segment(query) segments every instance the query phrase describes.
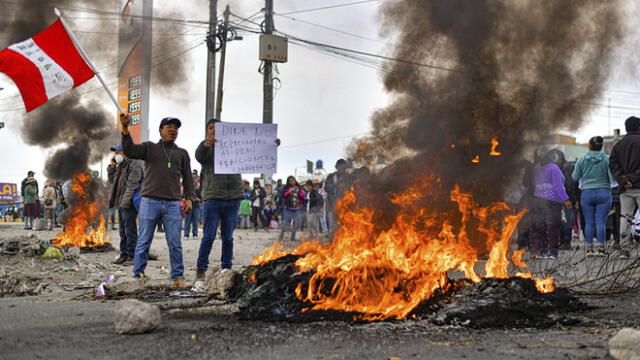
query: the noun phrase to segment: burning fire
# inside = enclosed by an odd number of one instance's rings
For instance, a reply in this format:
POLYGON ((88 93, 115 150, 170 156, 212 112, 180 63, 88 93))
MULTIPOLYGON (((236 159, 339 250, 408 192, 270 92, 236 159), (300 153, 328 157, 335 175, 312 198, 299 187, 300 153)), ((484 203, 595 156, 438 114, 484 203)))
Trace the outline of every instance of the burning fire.
POLYGON ((470 161, 473 163, 478 163, 480 162, 480 158, 479 155, 477 155, 470 161))
POLYGON ((91 177, 84 173, 79 173, 73 177, 71 188, 76 198, 76 202, 69 210, 71 213, 65 225, 67 230, 59 234, 52 240, 52 244, 62 247, 92 247, 101 246, 110 242, 108 236, 105 237, 105 223, 104 218, 101 214, 98 206, 95 202, 91 202, 86 191, 92 181, 91 177), (99 223, 96 230, 93 226, 99 215, 99 223))
MULTIPOLYGON (((516 214, 504 203, 496 203, 484 208, 473 201, 472 195, 462 192, 457 186, 450 194, 450 200, 456 204, 456 209, 445 213, 416 205, 433 191, 416 187, 391 197, 391 201, 400 208, 391 227, 383 230, 378 228, 375 209, 358 206, 354 191, 347 191, 337 206, 340 227, 331 243, 303 242, 294 251, 287 251, 278 243, 253 260, 253 265, 259 265, 288 254, 304 255, 295 262, 299 272, 315 271, 307 283, 302 283, 295 289, 298 300, 312 302, 312 310, 335 310, 361 313, 363 320, 401 319, 406 317, 422 302, 430 298, 437 290, 446 290, 450 285, 447 271, 460 270, 466 278, 478 283, 481 279, 474 267, 480 258, 487 258, 484 269, 487 277, 508 278, 508 255, 510 238, 525 211, 516 214)), ((543 292, 553 291, 553 279, 536 279, 539 290, 543 292)), ((519 253, 515 253, 513 262, 522 268, 526 267, 519 253)), ((533 278, 530 273, 518 273, 520 277, 533 278)))
POLYGON ((499 145, 500 144, 497 138, 498 137, 493 137, 491 141, 492 145, 490 153, 491 156, 498 156, 502 155, 502 153, 497 151, 496 149, 499 145))

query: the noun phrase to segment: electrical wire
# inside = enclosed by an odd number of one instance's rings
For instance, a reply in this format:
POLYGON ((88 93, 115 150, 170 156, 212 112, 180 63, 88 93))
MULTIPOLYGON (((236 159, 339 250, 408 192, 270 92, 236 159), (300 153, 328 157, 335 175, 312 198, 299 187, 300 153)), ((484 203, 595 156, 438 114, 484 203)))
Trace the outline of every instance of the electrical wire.
POLYGON ((282 150, 294 148, 311 145, 328 142, 344 139, 350 138, 354 138, 358 136, 370 135, 370 132, 362 132, 364 133, 360 133, 349 135, 343 136, 323 139, 311 142, 298 144, 280 146, 279 149, 283 149, 282 150))
MULTIPOLYGON (((108 16, 115 18, 120 18, 122 14, 120 12, 97 9, 79 7, 69 6, 59 6, 53 3, 49 2, 48 3, 43 1, 44 4, 40 7, 52 8, 56 7, 61 10, 67 11, 84 12, 108 16)), ((146 19, 157 21, 180 23, 185 24, 194 24, 209 25, 210 21, 171 18, 154 16, 134 15, 127 15, 132 18, 146 19)), ((23 5, 20 1, 8 0, 0 0, 0 2, 19 5, 23 5)))
POLYGON ((370 41, 391 46, 393 45, 380 40, 367 37, 361 35, 355 34, 341 30, 330 27, 315 23, 299 19, 289 16, 277 13, 274 13, 274 15, 297 22, 321 28, 327 30, 346 35, 356 38, 370 41))
POLYGON ((316 8, 313 8, 304 10, 300 10, 292 11, 281 13, 283 15, 295 14, 304 13, 322 10, 337 8, 355 5, 367 3, 375 2, 378 0, 364 0, 360 1, 333 5, 316 8))

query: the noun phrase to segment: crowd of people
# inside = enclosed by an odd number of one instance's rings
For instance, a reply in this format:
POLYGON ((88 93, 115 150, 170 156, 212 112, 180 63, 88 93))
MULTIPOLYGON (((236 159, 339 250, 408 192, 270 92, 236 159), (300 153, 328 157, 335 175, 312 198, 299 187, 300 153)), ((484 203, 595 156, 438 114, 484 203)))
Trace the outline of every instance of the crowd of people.
POLYGON ((60 223, 61 213, 68 207, 66 199, 68 194, 68 189, 70 182, 65 182, 50 180, 46 180, 41 192, 33 171, 28 171, 27 177, 22 180, 21 184, 22 206, 9 205, 3 215, 4 221, 11 221, 21 218, 24 224, 24 230, 43 230, 52 231, 53 229, 63 227, 60 223))
MULTIPOLYGON (((337 226, 333 213, 337 202, 358 176, 348 170, 349 164, 343 159, 336 161, 336 171, 324 179, 316 178, 301 183, 293 176, 277 180, 275 186, 255 178, 252 185, 238 174, 217 174, 213 168, 216 120, 209 120, 205 139, 196 148, 195 159, 201 166, 201 174, 192 169, 189 153, 175 144, 182 121, 172 117, 162 119, 159 127, 160 141, 135 144, 128 131, 129 117, 121 116, 122 143, 111 148, 114 155, 107 170, 109 187, 108 206, 118 218, 120 241, 120 257, 113 263, 132 266, 133 277, 143 279, 154 233, 157 229, 165 233, 171 265, 171 275, 175 287, 192 286, 185 281, 181 238, 200 240, 197 262, 196 282, 203 281, 209 266, 209 256, 219 228, 221 242, 221 269, 231 269, 233 260, 233 234, 236 229, 280 230, 280 240, 297 240, 296 233, 308 230, 307 238, 318 239, 334 230, 337 226), (203 237, 198 238, 201 224, 203 237)), ((559 258, 559 250, 570 248, 573 234, 584 233, 586 256, 606 256, 609 248, 617 250, 622 258, 628 257, 631 244, 634 239, 631 226, 640 201, 640 118, 632 117, 625 121, 627 135, 615 144, 609 157, 603 153, 604 138, 596 136, 589 140, 589 151, 574 163, 567 162, 561 150, 540 148, 535 152, 533 163, 524 163, 522 183, 524 192, 517 207, 529 209, 518 228, 518 247, 528 249, 534 258, 559 258), (614 242, 610 248, 606 247, 607 240, 614 242)), ((41 196, 32 170, 22 182, 24 205, 22 215, 26 229, 59 227, 60 214, 67 206, 69 185, 47 180, 41 196)), ((20 216, 18 209, 12 209, 11 215, 20 216)))
POLYGON ((570 248, 572 235, 579 236, 581 231, 585 241, 585 253, 586 257, 599 256, 608 256, 611 249, 621 258, 629 258, 631 246, 638 240, 633 230, 634 219, 640 205, 640 118, 630 117, 625 121, 626 135, 615 144, 609 157, 602 152, 605 139, 597 135, 589 140, 589 151, 581 157, 573 164, 566 161, 563 153, 557 149, 536 150, 533 164, 525 164, 522 184, 525 190, 518 207, 530 210, 519 225, 518 246, 529 250, 534 258, 559 258, 559 250, 570 248), (611 246, 607 248, 607 242, 611 242, 611 246))

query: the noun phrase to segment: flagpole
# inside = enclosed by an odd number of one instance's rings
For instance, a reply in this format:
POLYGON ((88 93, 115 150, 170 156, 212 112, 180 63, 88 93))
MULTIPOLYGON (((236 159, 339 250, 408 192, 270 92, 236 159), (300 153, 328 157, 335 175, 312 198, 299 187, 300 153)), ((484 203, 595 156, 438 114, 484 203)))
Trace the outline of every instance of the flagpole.
POLYGON ((58 8, 54 8, 54 11, 61 21, 62 24, 69 35, 72 41, 83 58, 95 74, 98 79, 118 110, 123 114, 127 114, 117 101, 115 97, 108 88, 105 82, 100 73, 93 64, 81 46, 78 40, 75 35, 62 16, 61 12, 58 8))

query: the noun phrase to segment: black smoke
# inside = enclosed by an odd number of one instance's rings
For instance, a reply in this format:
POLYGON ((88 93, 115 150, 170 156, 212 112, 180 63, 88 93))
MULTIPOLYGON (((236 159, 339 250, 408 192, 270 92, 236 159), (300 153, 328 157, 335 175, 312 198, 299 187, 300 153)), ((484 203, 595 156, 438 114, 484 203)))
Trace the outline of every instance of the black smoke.
POLYGON ((381 13, 382 31, 397 44, 390 55, 406 62, 390 62, 394 69, 384 77, 384 85, 392 99, 390 105, 376 112, 372 119, 372 135, 351 145, 349 152, 357 164, 372 164, 381 156, 394 164, 371 182, 377 192, 401 192, 426 173, 435 173, 443 190, 440 203, 450 204, 448 191, 457 183, 484 203, 502 199, 503 192, 528 146, 548 140, 551 134, 560 129, 572 131, 578 129, 605 86, 617 47, 622 39, 621 13, 625 7, 623 1, 507 0, 397 0, 383 3, 381 13), (489 156, 493 136, 499 139, 501 156, 489 156), (480 163, 471 162, 478 155, 480 163))
POLYGON ((89 164, 100 161, 105 153, 113 146, 119 142, 119 138, 115 129, 114 116, 106 112, 102 106, 95 100, 90 100, 80 103, 77 98, 69 96, 57 101, 52 101, 33 111, 23 123, 22 134, 26 143, 47 148, 59 147, 57 150, 51 150, 45 164, 45 176, 54 179, 69 179, 77 173, 86 171, 89 164))

